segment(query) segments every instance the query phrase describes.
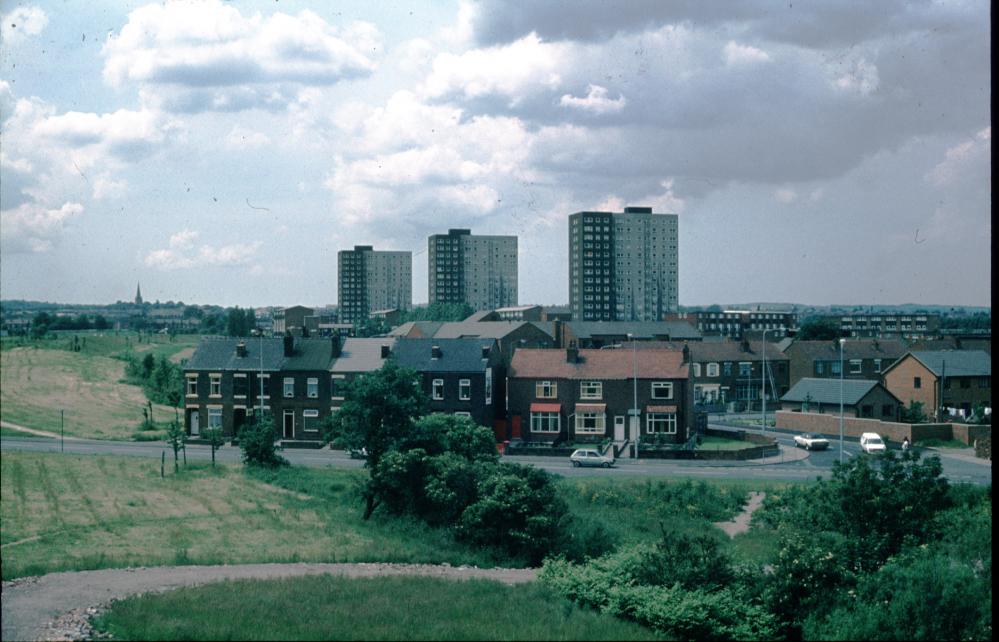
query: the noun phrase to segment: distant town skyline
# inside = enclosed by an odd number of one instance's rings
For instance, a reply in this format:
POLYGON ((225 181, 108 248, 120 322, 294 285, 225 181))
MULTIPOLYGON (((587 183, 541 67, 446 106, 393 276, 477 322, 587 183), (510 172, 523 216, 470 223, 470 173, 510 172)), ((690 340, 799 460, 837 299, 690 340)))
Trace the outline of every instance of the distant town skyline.
POLYGON ((337 252, 361 245, 412 253, 413 304, 428 301, 427 238, 450 228, 471 228, 472 234, 518 236, 519 303, 568 304, 568 217, 575 212, 641 206, 678 215, 679 305, 688 307, 726 301, 789 301, 801 304, 990 306, 991 300, 991 127, 990 6, 987 2, 773 3, 669 3, 647 0, 514 3, 506 0, 383 3, 240 2, 70 2, 4 2, 0 44, 0 298, 76 303, 130 301, 139 281, 145 300, 248 306, 337 303, 337 252))

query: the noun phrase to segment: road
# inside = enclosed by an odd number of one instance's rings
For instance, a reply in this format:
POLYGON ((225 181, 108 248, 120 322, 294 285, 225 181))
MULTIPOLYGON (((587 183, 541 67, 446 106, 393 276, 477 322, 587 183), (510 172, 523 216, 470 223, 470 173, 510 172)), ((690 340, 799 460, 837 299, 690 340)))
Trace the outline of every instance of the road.
MULTIPOLYGON (((759 462, 648 460, 620 459, 614 469, 577 469, 572 467, 566 458, 548 458, 533 456, 507 456, 506 461, 534 465, 553 473, 568 477, 585 476, 634 477, 669 477, 793 481, 813 480, 817 477, 828 477, 834 461, 839 459, 838 441, 834 440, 829 450, 805 453, 794 447, 792 434, 776 433, 782 455, 759 462)), ((169 461, 173 454, 163 442, 130 442, 77 439, 60 444, 59 439, 3 436, 0 440, 0 451, 64 452, 74 454, 109 454, 140 457, 159 458, 164 451, 169 461)), ((924 449, 924 455, 940 455, 945 476, 952 482, 991 485, 991 462, 975 458, 967 452, 950 449, 924 449)), ((285 449, 282 454, 294 465, 354 469, 363 467, 363 460, 352 459, 342 451, 326 449, 285 449)), ((217 460, 224 463, 239 463, 241 452, 237 447, 226 446, 216 451, 217 460)), ((187 456, 190 461, 210 461, 210 447, 203 445, 188 445, 187 456)), ((861 456, 856 440, 845 440, 843 452, 844 458, 861 456)))

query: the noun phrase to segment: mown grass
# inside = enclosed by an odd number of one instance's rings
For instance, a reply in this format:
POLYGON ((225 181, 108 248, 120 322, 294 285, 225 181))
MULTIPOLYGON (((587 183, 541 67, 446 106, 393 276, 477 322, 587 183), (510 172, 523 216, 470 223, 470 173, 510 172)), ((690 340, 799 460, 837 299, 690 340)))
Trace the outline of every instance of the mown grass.
POLYGON ((526 640, 657 640, 656 634, 638 625, 577 607, 536 583, 513 587, 486 580, 453 581, 422 577, 397 577, 350 579, 326 575, 287 579, 231 581, 127 599, 114 603, 109 611, 95 618, 96 629, 113 634, 116 639, 147 640, 526 640))
MULTIPOLYGON (((268 470, 193 463, 175 475, 168 460, 166 479, 160 478, 159 461, 117 457, 5 452, 0 477, 0 539, 3 579, 58 571, 157 565, 319 561, 330 562, 388 562, 518 566, 523 561, 455 542, 449 531, 379 512, 364 522, 358 489, 367 472, 297 467, 268 470)), ((663 529, 715 534, 736 559, 750 561, 764 560, 772 543, 765 533, 752 530, 731 540, 712 524, 731 519, 743 507, 749 490, 769 490, 780 485, 772 483, 583 478, 558 480, 560 490, 573 515, 572 530, 575 537, 600 537, 616 546, 657 540, 663 529)))
POLYGON ((7 437, 16 437, 39 438, 50 438, 43 435, 39 435, 6 427, 7 426, 0 426, 0 436, 7 437))
MULTIPOLYGON (((124 375, 124 361, 112 357, 132 348, 138 356, 147 352, 168 357, 190 349, 197 339, 188 334, 171 342, 166 335, 156 335, 138 344, 135 336, 95 335, 87 335, 86 347, 77 353, 66 349, 71 338, 31 341, 26 346, 12 347, 0 351, 0 416, 4 420, 27 427, 59 433, 61 417, 60 411, 64 411, 66 435, 88 438, 109 439, 133 439, 147 401, 141 387, 120 382, 124 375)), ((158 424, 174 420, 174 408, 153 404, 153 415, 158 424)))
POLYGON ((739 450, 754 447, 755 444, 741 440, 709 435, 702 435, 701 442, 697 447, 698 450, 739 450))

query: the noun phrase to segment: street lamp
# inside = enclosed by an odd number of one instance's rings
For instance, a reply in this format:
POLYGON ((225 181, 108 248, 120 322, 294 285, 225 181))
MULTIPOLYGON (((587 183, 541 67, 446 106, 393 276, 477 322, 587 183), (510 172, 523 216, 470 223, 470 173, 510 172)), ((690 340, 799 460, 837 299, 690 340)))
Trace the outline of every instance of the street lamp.
POLYGON ((263 379, 263 330, 258 328, 257 330, 257 334, 259 341, 259 355, 260 371, 258 377, 260 391, 258 400, 259 414, 258 420, 261 424, 263 420, 264 386, 263 379))
POLYGON ((762 387, 762 404, 761 408, 762 412, 762 416, 761 429, 763 434, 765 434, 766 424, 766 375, 767 371, 766 356, 766 335, 768 331, 776 330, 784 331, 783 327, 776 329, 772 329, 768 328, 763 330, 762 339, 762 347, 763 357, 761 377, 762 387))
POLYGON ((846 338, 839 338, 840 358, 840 402, 839 425, 839 460, 841 465, 843 461, 843 449, 844 427, 844 413, 843 390, 843 381, 844 377, 843 368, 843 350, 846 338))
POLYGON ((633 405, 631 423, 634 428, 635 445, 634 450, 636 460, 638 456, 638 449, 640 429, 639 414, 637 402, 637 346, 634 335, 628 332, 627 336, 631 342, 633 347, 633 405))

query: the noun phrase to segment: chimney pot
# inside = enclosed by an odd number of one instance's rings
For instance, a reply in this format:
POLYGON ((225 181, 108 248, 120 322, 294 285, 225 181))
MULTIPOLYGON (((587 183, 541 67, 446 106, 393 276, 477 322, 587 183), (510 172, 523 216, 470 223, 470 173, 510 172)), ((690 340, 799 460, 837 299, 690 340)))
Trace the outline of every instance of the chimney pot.
POLYGON ((431 349, 431 359, 437 359, 441 358, 442 354, 441 349, 438 345, 433 345, 431 349))
POLYGON ((380 354, 382 359, 385 359, 389 357, 390 353, 390 346, 388 345, 381 345, 381 349, 380 354))
POLYGON ((567 363, 578 363, 579 356, 577 347, 575 342, 571 342, 568 348, 566 348, 566 359, 567 363))
POLYGON ((488 359, 491 351, 491 347, 487 345, 483 345, 481 349, 481 355, 483 359, 488 359))
POLYGON ((288 332, 283 338, 283 352, 285 357, 289 357, 293 356, 294 352, 294 337, 288 332))
POLYGON ((236 354, 238 358, 243 358, 247 356, 246 343, 241 341, 236 345, 236 354))
POLYGON ((342 349, 340 337, 336 332, 331 335, 331 356, 334 358, 340 357, 342 349))

